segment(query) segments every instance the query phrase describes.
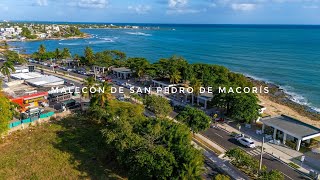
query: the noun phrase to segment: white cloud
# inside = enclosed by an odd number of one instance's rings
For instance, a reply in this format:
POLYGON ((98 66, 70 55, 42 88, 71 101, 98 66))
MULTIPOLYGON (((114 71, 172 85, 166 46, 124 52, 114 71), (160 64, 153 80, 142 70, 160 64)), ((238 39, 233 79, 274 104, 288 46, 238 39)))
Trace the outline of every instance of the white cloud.
POLYGON ((167 10, 167 14, 192 14, 197 13, 204 12, 207 10, 205 9, 200 10, 196 9, 178 9, 174 10, 167 10))
POLYGON ((133 10, 135 13, 140 14, 146 14, 151 10, 151 6, 147 5, 138 5, 136 6, 128 6, 128 7, 129 10, 133 10))
POLYGON ((188 0, 168 0, 168 4, 169 8, 174 9, 178 9, 183 7, 187 5, 188 4, 188 0))
POLYGON ((168 14, 182 14, 197 13, 206 11, 206 9, 205 8, 201 9, 197 8, 191 8, 188 0, 168 0, 168 8, 166 12, 168 14))
POLYGON ((47 6, 48 4, 47 0, 37 0, 36 4, 39 6, 47 6))
POLYGON ((256 8, 256 4, 244 3, 240 4, 234 3, 235 4, 231 4, 231 8, 234 10, 239 11, 251 11, 255 9, 256 8))
POLYGON ((83 8, 106 8, 108 6, 109 2, 106 0, 81 0, 77 2, 70 2, 69 5, 73 6, 77 6, 83 8))

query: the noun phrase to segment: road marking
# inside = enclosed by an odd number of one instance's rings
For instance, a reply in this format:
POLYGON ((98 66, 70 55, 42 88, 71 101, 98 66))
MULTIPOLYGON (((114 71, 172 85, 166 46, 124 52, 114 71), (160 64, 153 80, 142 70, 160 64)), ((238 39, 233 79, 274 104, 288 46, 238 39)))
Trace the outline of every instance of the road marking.
POLYGON ((224 137, 216 133, 213 134, 215 134, 221 138, 222 138, 224 137))
POLYGON ((294 179, 282 172, 283 175, 292 180, 294 180, 294 179))

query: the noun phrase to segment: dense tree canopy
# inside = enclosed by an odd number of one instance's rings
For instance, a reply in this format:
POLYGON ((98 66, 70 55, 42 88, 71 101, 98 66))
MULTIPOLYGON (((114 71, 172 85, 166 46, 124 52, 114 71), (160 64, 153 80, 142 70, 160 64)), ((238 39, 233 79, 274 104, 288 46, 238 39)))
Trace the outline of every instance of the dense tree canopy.
POLYGON ((210 125, 211 119, 207 114, 206 116, 205 112, 199 109, 194 108, 190 107, 185 107, 183 111, 180 112, 176 118, 177 120, 182 122, 186 124, 190 127, 193 132, 197 133, 200 131, 206 130, 210 125))
POLYGON ((152 95, 146 97, 145 102, 146 108, 153 112, 158 117, 165 117, 169 115, 172 111, 173 110, 168 100, 160 96, 152 95))
POLYGON ((201 152, 191 146, 191 137, 190 132, 186 126, 179 124, 167 119, 148 118, 144 117, 143 112, 144 111, 142 106, 124 102, 112 101, 110 105, 107 109, 108 112, 105 118, 105 127, 102 131, 108 145, 110 151, 114 153, 121 165, 128 170, 130 179, 201 179, 201 175, 203 172, 203 157, 201 152))
POLYGON ((93 48, 87 47, 86 47, 84 52, 84 56, 86 61, 88 64, 89 65, 94 65, 95 61, 94 53, 92 49, 93 48))
MULTIPOLYGON (((94 66, 93 65, 108 67, 120 67, 125 66, 133 70, 135 77, 141 78, 144 77, 161 78, 168 80, 172 83, 181 83, 185 86, 192 87, 194 91, 192 95, 192 104, 194 104, 194 100, 199 94, 200 87, 212 87, 214 92, 213 95, 213 100, 208 103, 209 107, 220 107, 224 109, 226 115, 236 120, 248 123, 258 118, 258 99, 256 95, 252 93, 222 93, 218 91, 220 87, 233 88, 242 87, 240 88, 248 87, 250 88, 254 86, 246 77, 240 74, 232 72, 223 66, 197 63, 195 64, 190 64, 183 58, 178 56, 174 56, 167 58, 163 58, 151 64, 147 59, 138 57, 132 58, 127 58, 126 54, 123 52, 115 50, 107 50, 100 52, 94 53, 91 47, 86 47, 83 56, 73 56, 78 65, 94 66)), ((68 49, 64 48, 62 52, 58 49, 54 52, 47 52, 41 55, 40 56, 40 51, 34 54, 40 59, 61 58, 71 57, 68 49)), ((158 110, 160 111, 170 111, 167 107, 158 110)))

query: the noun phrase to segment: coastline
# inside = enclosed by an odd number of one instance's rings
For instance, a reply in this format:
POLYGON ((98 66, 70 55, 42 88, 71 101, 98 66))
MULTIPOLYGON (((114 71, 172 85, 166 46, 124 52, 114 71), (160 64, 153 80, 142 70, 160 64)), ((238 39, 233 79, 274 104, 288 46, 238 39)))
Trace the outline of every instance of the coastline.
MULTIPOLYGON (((267 82, 258 78, 251 77, 244 74, 254 85, 258 87, 260 86, 269 87, 270 92, 267 94, 258 94, 258 97, 261 103, 259 103, 267 108, 266 114, 273 116, 277 115, 284 114, 291 116, 309 124, 315 125, 320 128, 320 114, 313 110, 310 106, 300 104, 292 100, 292 96, 284 91, 281 87, 275 84, 267 82)), ((93 37, 89 34, 85 33, 84 36, 78 37, 72 36, 74 37, 62 38, 64 37, 58 38, 39 39, 31 40, 25 40, 28 41, 43 41, 47 40, 76 39, 83 39, 93 37)), ((243 73, 238 72, 242 75, 243 73)))
POLYGON ((19 39, 15 39, 1 40, 0 42, 24 42, 39 41, 54 40, 60 40, 64 39, 66 40, 79 39, 83 39, 90 38, 93 36, 90 34, 86 33, 85 32, 83 36, 79 36, 63 37, 48 38, 44 38, 30 39, 21 40, 19 39))
POLYGON ((260 101, 260 104, 266 107, 267 108, 265 112, 265 114, 267 114, 273 116, 284 114, 288 115, 301 121, 315 126, 320 128, 320 113, 317 112, 310 107, 309 106, 300 104, 292 100, 292 96, 287 93, 277 85, 260 80, 255 79, 251 77, 246 77, 256 86, 260 86, 269 87, 269 93, 267 94, 258 94, 258 97, 260 101))

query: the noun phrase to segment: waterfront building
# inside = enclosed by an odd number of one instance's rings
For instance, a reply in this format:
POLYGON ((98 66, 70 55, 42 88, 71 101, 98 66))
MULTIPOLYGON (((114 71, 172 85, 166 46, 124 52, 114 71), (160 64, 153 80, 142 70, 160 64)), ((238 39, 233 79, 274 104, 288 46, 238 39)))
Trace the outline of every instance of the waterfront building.
POLYGON ((267 133, 266 127, 273 129, 273 133, 272 137, 274 141, 277 141, 279 138, 282 142, 282 144, 286 144, 289 141, 295 144, 294 146, 297 152, 298 151, 299 151, 302 145, 307 146, 305 145, 310 143, 310 139, 315 138, 320 136, 320 129, 314 126, 310 125, 298 120, 291 117, 285 115, 281 115, 281 116, 262 118, 261 121, 263 124, 262 129, 262 133, 267 133))
POLYGON ((113 74, 116 75, 117 78, 122 79, 130 79, 128 78, 132 77, 133 73, 132 70, 124 67, 119 67, 121 68, 113 68, 112 71, 113 74))

